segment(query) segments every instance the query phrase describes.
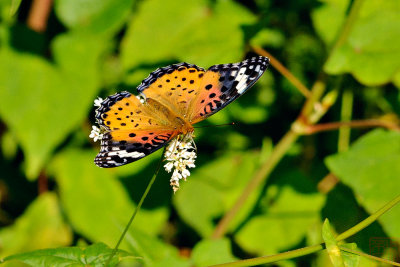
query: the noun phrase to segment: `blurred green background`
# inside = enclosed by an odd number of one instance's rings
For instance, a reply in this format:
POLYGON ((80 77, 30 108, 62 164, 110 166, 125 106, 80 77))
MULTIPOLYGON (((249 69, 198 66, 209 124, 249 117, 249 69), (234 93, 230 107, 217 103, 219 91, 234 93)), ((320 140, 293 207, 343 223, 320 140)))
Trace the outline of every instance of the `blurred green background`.
MULTIPOLYGON (((100 146, 88 138, 94 119, 93 99, 124 90, 136 93, 136 86, 156 68, 183 61, 206 68, 215 64, 237 62, 255 54, 250 46, 262 47, 271 53, 309 88, 324 71, 327 90, 339 90, 338 99, 321 122, 330 122, 351 119, 387 119, 398 124, 400 76, 400 0, 364 0, 355 21, 346 39, 332 52, 332 47, 339 36, 353 0, 302 1, 242 0, 118 0, 75 0, 35 1, 1 0, 0 7, 0 258, 13 254, 43 248, 87 245, 101 241, 113 248, 152 175, 161 151, 129 165, 113 169, 100 169, 92 162, 100 146)), ((129 263, 148 266, 202 266, 281 252, 322 242, 321 225, 326 217, 338 233, 343 232, 375 211, 398 194, 400 186, 400 136, 399 132, 380 129, 352 129, 346 145, 338 152, 338 131, 324 132, 302 137, 294 144, 267 181, 258 188, 231 224, 227 236, 218 240, 209 239, 217 223, 230 208, 278 142, 298 116, 305 100, 298 90, 274 68, 270 68, 248 93, 206 121, 203 125, 236 122, 235 126, 196 129, 197 165, 187 182, 182 182, 180 190, 174 195, 169 185, 169 175, 162 170, 120 248, 143 258, 129 263), (324 190, 320 185, 329 172, 338 180, 331 190, 324 190)), ((395 260, 400 258, 400 207, 395 207, 377 222, 348 240, 356 243, 363 252, 395 260), (376 239, 385 241, 383 247, 374 243, 376 239)), ((329 266, 329 259, 325 251, 307 257, 276 263, 275 266, 329 266)), ((379 266, 374 262, 362 259, 361 266, 379 266)), ((3 266, 19 266, 16 261, 3 266)))

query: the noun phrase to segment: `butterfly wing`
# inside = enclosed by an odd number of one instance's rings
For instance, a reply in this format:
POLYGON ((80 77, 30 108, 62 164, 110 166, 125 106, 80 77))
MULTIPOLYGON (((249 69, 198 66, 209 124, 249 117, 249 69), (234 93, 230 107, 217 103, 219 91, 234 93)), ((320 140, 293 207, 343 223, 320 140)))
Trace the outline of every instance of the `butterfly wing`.
POLYGON ((120 166, 138 160, 163 147, 177 134, 166 114, 154 108, 155 105, 150 105, 147 103, 141 103, 140 100, 128 92, 120 92, 105 99, 96 111, 96 119, 101 128, 104 133, 101 142, 101 149, 95 159, 95 164, 101 167, 107 168, 120 166))
POLYGON ((223 108, 248 90, 260 78, 267 68, 269 64, 269 59, 265 57, 260 56, 247 59, 238 63, 214 65, 207 70, 201 82, 195 99, 191 103, 189 109, 190 113, 188 115, 189 121, 193 124, 205 119, 223 108))
POLYGON ((192 101, 199 93, 199 88, 205 72, 205 70, 195 65, 186 63, 180 63, 157 69, 153 72, 139 85, 137 89, 139 93, 143 93, 148 98, 155 99, 163 105, 167 107, 177 115, 184 119, 187 117, 189 107, 192 101))

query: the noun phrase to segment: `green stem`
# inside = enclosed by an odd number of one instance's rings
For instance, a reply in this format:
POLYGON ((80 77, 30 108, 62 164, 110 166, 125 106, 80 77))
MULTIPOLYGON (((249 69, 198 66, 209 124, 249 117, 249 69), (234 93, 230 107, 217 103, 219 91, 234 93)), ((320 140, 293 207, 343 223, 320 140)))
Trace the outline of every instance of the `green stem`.
POLYGON ((136 215, 139 211, 142 205, 152 186, 157 176, 160 169, 163 157, 162 155, 155 170, 155 171, 141 198, 132 215, 129 221, 119 239, 107 262, 105 266, 109 266, 110 263, 112 259, 115 255, 120 245, 123 240, 133 221, 136 215))
MULTIPOLYGON (((351 90, 347 89, 343 92, 342 98, 341 117, 341 122, 346 122, 351 121, 352 117, 353 103, 353 93, 351 90)), ((339 130, 338 151, 341 152, 347 151, 350 143, 351 128, 348 126, 342 126, 339 130)))
POLYGON ((344 240, 370 225, 371 224, 375 221, 382 215, 394 206, 400 202, 400 195, 399 195, 379 210, 358 224, 344 232, 336 237, 337 242, 344 240))
POLYGON ((265 256, 233 262, 209 266, 210 267, 232 267, 247 266, 251 266, 269 263, 276 262, 282 260, 290 259, 302 256, 311 254, 324 249, 324 245, 320 244, 320 245, 309 246, 303 248, 290 251, 281 253, 275 255, 265 256))
POLYGON ((337 39, 332 49, 332 51, 333 51, 343 45, 351 31, 352 27, 354 23, 357 19, 360 12, 361 7, 364 2, 364 0, 355 0, 352 5, 348 16, 338 38, 337 39))
POLYGON ((398 263, 385 259, 381 258, 371 255, 358 251, 352 250, 342 246, 339 246, 340 250, 357 255, 372 259, 373 260, 381 262, 395 266, 400 266, 400 263, 398 263))
MULTIPOLYGON (((322 244, 311 246, 274 255, 269 256, 265 256, 233 262, 215 265, 212 267, 230 267, 247 266, 251 266, 270 263, 282 260, 290 259, 311 254, 324 249, 326 245, 322 244)), ((336 237, 337 242, 341 241, 357 233, 365 228, 378 219, 382 215, 386 212, 391 208, 400 202, 400 195, 388 203, 383 207, 363 221, 341 234, 336 237)))

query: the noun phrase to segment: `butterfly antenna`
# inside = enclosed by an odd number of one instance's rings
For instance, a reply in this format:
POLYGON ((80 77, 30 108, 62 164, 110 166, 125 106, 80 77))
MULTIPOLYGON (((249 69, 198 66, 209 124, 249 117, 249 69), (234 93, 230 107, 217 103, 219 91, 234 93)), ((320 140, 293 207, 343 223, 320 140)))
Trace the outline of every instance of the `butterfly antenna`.
POLYGON ((236 123, 234 122, 229 123, 216 125, 210 125, 198 126, 194 126, 194 128, 203 128, 214 127, 229 126, 236 125, 236 123))

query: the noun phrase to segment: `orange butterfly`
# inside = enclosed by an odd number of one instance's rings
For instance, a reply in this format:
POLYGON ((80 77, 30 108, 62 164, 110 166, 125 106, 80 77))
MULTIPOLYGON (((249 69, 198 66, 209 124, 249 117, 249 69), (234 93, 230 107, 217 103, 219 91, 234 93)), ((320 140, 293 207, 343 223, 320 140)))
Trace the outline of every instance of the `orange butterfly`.
POLYGON ((269 63, 269 58, 259 56, 236 63, 216 65, 210 67, 207 71, 193 64, 181 63, 158 69, 150 74, 138 87, 139 96, 135 96, 128 92, 121 92, 110 96, 100 103, 96 113, 96 119, 103 133, 101 137, 101 149, 95 160, 95 164, 102 168, 115 167, 127 164, 142 158, 154 152, 164 146, 176 136, 191 134, 194 130, 193 125, 205 119, 223 108, 245 92, 258 80, 268 67, 269 63))

